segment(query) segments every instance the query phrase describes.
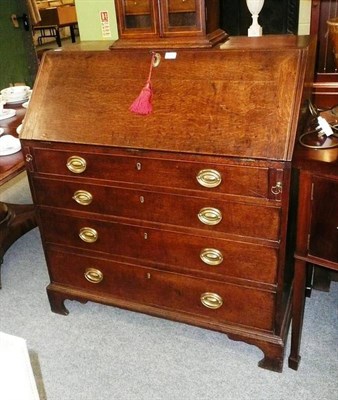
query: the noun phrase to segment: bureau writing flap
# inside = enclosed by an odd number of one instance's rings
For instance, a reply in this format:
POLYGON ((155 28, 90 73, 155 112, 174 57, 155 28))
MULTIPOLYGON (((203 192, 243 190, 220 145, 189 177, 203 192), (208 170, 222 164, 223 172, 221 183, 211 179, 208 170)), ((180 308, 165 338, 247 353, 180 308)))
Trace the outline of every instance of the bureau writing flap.
POLYGON ((151 54, 150 50, 75 51, 49 52, 45 54, 34 88, 21 139, 29 139, 92 144, 122 147, 270 159, 288 159, 294 142, 308 58, 307 46, 291 45, 268 48, 231 46, 227 49, 178 50, 174 56, 167 60, 165 51, 159 50, 161 57, 160 65, 152 70, 153 110, 151 114, 143 116, 130 112, 129 107, 139 94, 148 77, 151 54))

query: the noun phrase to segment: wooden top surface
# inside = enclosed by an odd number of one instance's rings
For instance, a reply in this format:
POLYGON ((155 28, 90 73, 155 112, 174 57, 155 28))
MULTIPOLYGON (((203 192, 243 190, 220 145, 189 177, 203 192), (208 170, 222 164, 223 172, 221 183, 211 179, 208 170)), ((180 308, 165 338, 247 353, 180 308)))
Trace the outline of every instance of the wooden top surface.
POLYGON ((296 133, 308 52, 308 39, 285 35, 251 41, 247 38, 230 39, 224 49, 216 48, 208 50, 176 50, 176 59, 166 59, 167 51, 160 50, 161 64, 152 72, 153 102, 153 113, 146 116, 135 115, 129 111, 129 107, 145 85, 148 75, 151 57, 151 50, 63 51, 46 53, 39 71, 21 138, 46 141, 89 144, 140 149, 151 149, 168 151, 280 160, 291 160, 296 133))

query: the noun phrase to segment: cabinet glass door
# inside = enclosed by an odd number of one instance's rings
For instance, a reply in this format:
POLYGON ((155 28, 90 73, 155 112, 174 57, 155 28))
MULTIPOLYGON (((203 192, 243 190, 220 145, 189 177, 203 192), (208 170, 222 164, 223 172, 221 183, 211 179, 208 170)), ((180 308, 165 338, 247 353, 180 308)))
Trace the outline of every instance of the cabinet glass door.
POLYGON ((123 5, 124 25, 124 31, 133 30, 155 31, 155 26, 153 4, 153 0, 122 0, 123 5))
POLYGON ((202 19, 201 10, 201 1, 193 0, 164 0, 162 3, 162 18, 164 30, 164 33, 174 31, 174 32, 183 31, 187 32, 191 31, 195 32, 201 30, 201 17, 202 19))

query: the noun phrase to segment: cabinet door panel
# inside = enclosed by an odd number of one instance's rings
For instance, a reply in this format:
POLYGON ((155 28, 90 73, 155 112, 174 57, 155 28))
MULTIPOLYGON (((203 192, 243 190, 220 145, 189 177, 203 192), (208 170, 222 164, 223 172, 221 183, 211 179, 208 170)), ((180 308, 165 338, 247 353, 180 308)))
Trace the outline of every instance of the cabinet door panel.
POLYGON ((155 17, 156 9, 156 3, 151 0, 122 0, 116 2, 117 18, 119 22, 119 30, 120 36, 126 36, 140 33, 148 35, 157 35, 157 22, 155 17))
POLYGON ((169 35, 173 32, 177 33, 180 31, 185 32, 185 34, 189 34, 189 31, 196 32, 202 32, 202 17, 204 20, 204 10, 201 9, 200 1, 192 0, 166 0, 161 3, 162 11, 162 16, 163 32, 164 36, 169 35))
POLYGON ((181 26, 196 26, 196 0, 168 0, 168 13, 169 25, 170 27, 181 26))
POLYGON ((329 261, 338 262, 338 181, 314 177, 313 182, 313 195, 312 210, 309 249, 309 254, 321 258, 329 260, 329 261))

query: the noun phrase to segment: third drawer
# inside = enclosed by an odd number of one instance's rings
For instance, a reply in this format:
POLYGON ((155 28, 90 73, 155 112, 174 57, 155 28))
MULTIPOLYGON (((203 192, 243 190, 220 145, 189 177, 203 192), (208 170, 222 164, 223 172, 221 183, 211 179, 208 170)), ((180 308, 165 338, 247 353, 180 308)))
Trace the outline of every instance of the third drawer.
POLYGON ((81 249, 87 252, 100 252, 120 257, 136 259, 140 262, 147 265, 160 266, 164 269, 175 270, 182 270, 188 273, 192 272, 221 279, 237 278, 255 282, 259 282, 274 285, 277 279, 278 259, 278 247, 206 236, 173 231, 157 228, 104 221, 91 218, 76 217, 49 210, 40 210, 41 227, 45 240, 50 243, 81 249))

